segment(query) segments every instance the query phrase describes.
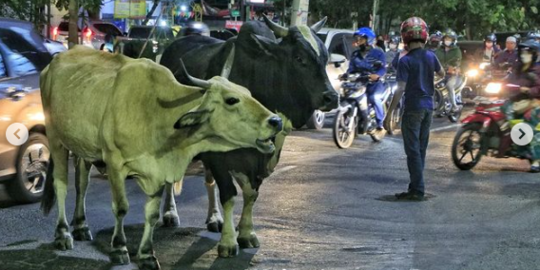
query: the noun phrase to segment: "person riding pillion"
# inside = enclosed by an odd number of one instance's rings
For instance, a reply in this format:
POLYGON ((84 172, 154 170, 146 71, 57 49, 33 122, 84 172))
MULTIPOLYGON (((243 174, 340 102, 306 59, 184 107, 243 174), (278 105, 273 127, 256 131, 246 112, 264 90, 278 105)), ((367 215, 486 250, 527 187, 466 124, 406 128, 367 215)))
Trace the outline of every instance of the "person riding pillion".
POLYGON ((443 42, 442 46, 437 49, 435 53, 443 67, 447 73, 446 80, 446 88, 448 89, 449 97, 452 107, 452 111, 456 111, 458 108, 456 102, 455 91, 458 85, 460 68, 461 67, 462 55, 461 51, 457 45, 457 34, 452 30, 448 28, 443 35, 443 42))
POLYGON ((496 35, 492 33, 490 33, 484 37, 484 44, 483 48, 478 50, 475 54, 475 58, 479 61, 487 63, 492 63, 495 57, 500 51, 500 50, 496 43, 497 41, 496 35))
POLYGON ((494 61, 496 66, 499 70, 506 70, 510 68, 515 64, 518 59, 517 49, 517 45, 518 39, 514 36, 510 36, 506 38, 505 49, 497 54, 494 61))
POLYGON ((357 30, 354 35, 356 44, 358 45, 359 49, 353 52, 347 73, 343 74, 341 78, 345 78, 349 75, 347 74, 358 73, 369 75, 369 81, 366 87, 366 92, 368 97, 368 101, 375 109, 376 114, 377 130, 382 132, 383 128, 383 122, 385 115, 381 97, 384 93, 384 86, 380 78, 384 76, 386 72, 386 59, 384 51, 374 46, 376 37, 375 33, 369 27, 362 27, 357 30))

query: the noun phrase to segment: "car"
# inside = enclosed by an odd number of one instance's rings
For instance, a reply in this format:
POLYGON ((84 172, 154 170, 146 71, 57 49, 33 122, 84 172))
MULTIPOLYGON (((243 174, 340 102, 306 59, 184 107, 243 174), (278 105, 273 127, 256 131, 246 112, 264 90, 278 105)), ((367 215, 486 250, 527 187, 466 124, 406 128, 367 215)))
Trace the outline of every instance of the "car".
POLYGON ((56 56, 59 53, 67 50, 67 48, 63 43, 47 38, 43 37, 44 44, 47 49, 52 56, 56 56))
MULTIPOLYGON (((124 36, 120 29, 115 25, 111 23, 102 21, 86 21, 84 29, 81 30, 83 32, 81 45, 82 44, 96 49, 103 50, 107 42, 108 37, 120 37, 124 36)), ((62 21, 58 26, 53 28, 52 39, 59 42, 63 43, 67 47, 69 27, 69 21, 62 21)), ((81 29, 78 29, 80 35, 81 29)))
POLYGON ((174 32, 172 28, 167 26, 155 26, 155 31, 153 26, 141 26, 133 25, 130 29, 126 38, 119 40, 115 46, 114 51, 125 55, 132 58, 137 58, 141 57, 151 59, 159 63, 162 54, 164 50, 175 38, 174 32), (144 53, 140 53, 144 46, 144 53))
MULTIPOLYGON (((322 28, 317 34, 317 35, 325 45, 329 53, 329 60, 326 69, 329 79, 333 87, 337 92, 341 92, 341 82, 338 76, 346 72, 349 65, 349 60, 354 48, 352 47, 354 31, 345 29, 322 28)), ((322 129, 324 125, 325 113, 319 110, 316 110, 306 124, 307 127, 311 129, 322 129)))
POLYGON ((39 80, 40 72, 52 61, 52 56, 47 49, 42 38, 35 32, 32 23, 11 19, 0 18, 0 183, 6 184, 9 196, 18 201, 27 203, 39 201, 42 196, 50 152, 45 130, 44 117, 39 88, 39 80), (20 145, 10 143, 10 137, 25 138, 24 129, 28 129, 28 139, 20 145), (15 131, 9 127, 16 127, 15 131))

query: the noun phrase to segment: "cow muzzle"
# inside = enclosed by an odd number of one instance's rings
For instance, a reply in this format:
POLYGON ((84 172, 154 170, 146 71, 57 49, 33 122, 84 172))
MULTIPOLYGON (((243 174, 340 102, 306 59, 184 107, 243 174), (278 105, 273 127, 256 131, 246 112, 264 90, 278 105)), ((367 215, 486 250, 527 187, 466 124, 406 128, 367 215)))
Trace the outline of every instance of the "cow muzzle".
POLYGON ((257 139, 256 142, 257 149, 261 152, 267 154, 273 153, 275 150, 274 139, 277 133, 281 132, 283 128, 283 122, 281 118, 277 116, 271 116, 267 121, 267 123, 273 131, 271 136, 268 137, 263 139, 257 139))
POLYGON ((329 111, 334 109, 338 107, 339 97, 339 96, 336 91, 332 89, 323 93, 323 106, 322 106, 318 108, 322 111, 329 111))

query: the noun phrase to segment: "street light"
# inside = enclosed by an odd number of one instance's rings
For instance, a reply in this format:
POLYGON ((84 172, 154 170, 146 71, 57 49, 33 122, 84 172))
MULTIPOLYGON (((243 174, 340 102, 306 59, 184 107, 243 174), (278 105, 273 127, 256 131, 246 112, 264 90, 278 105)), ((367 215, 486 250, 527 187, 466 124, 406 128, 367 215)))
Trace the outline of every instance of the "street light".
POLYGON ((180 9, 181 9, 182 12, 186 12, 187 11, 187 7, 185 5, 181 5, 180 9))

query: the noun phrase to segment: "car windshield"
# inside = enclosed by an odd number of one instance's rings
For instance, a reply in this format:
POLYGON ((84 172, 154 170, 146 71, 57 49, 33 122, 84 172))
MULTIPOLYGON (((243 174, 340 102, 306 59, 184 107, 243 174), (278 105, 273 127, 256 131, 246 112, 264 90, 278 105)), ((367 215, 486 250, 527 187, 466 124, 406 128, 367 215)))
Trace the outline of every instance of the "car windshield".
POLYGON ((92 25, 99 31, 105 34, 109 34, 114 36, 118 36, 123 34, 118 30, 118 28, 117 27, 111 24, 105 23, 96 23, 92 25))
MULTIPOLYGON (((130 29, 129 38, 145 39, 149 37, 152 30, 152 27, 134 27, 130 29)), ((173 39, 174 35, 172 29, 167 27, 156 27, 155 34, 153 35, 159 39, 173 39)))
MULTIPOLYGON (((69 31, 69 22, 61 22, 58 27, 59 32, 60 31, 67 32, 69 31)), ((80 32, 80 29, 77 30, 80 32)))

